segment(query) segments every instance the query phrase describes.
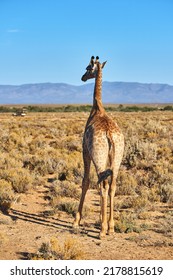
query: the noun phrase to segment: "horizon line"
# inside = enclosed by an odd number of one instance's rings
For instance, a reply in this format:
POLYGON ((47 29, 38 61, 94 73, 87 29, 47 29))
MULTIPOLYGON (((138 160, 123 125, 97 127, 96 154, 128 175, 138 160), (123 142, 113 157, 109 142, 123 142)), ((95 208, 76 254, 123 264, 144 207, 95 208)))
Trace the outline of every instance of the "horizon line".
MULTIPOLYGON (((46 81, 48 82, 30 82, 18 84, 0 84, 0 86, 18 86, 31 85, 48 84, 61 84, 73 86, 77 86, 75 87, 86 85, 95 83, 94 82, 94 81, 92 82, 80 84, 78 85, 70 83, 64 82, 50 82, 46 81)), ((130 83, 141 84, 154 85, 158 84, 159 85, 166 85, 173 86, 173 84, 160 82, 145 82, 129 81, 105 81, 107 80, 103 81, 103 83, 130 83)))

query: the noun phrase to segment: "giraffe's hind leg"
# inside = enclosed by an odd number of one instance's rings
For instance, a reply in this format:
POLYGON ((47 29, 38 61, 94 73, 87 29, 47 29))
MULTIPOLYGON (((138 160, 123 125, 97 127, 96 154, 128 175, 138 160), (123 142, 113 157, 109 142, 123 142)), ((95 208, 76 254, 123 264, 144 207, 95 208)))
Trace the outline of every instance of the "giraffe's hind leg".
POLYGON ((107 219, 107 203, 108 197, 109 185, 108 180, 104 180, 104 181, 100 183, 100 190, 101 194, 100 192, 101 198, 101 210, 100 215, 101 225, 101 229, 99 237, 101 238, 105 237, 105 236, 107 233, 108 228, 107 219))
POLYGON ((87 191, 89 187, 89 176, 91 160, 89 156, 89 155, 85 149, 84 149, 83 153, 84 165, 84 177, 82 183, 82 192, 78 209, 78 212, 76 214, 75 221, 74 219, 73 227, 79 227, 81 218, 82 216, 82 211, 85 198, 87 191))
POLYGON ((121 144, 122 145, 117 145, 115 149, 115 158, 113 163, 112 161, 112 165, 113 167, 112 172, 113 172, 111 177, 111 181, 109 193, 110 201, 110 212, 108 226, 108 234, 113 234, 114 232, 114 216, 113 218, 114 212, 114 200, 116 189, 116 181, 118 174, 119 170, 123 155, 124 147, 123 137, 121 134, 121 137, 119 141, 121 144))
POLYGON ((107 202, 108 198, 109 186, 108 177, 111 176, 112 172, 107 166, 108 148, 108 144, 106 140, 105 142, 103 142, 101 146, 99 146, 95 145, 92 159, 95 167, 98 178, 98 180, 97 184, 99 184, 100 190, 100 203, 101 209, 100 213, 101 229, 99 237, 102 238, 107 234, 108 227, 107 218, 107 202))
POLYGON ((112 178, 112 180, 109 192, 110 202, 110 211, 108 225, 108 234, 110 235, 114 234, 114 216, 113 218, 114 214, 114 199, 116 188, 116 178, 112 178))

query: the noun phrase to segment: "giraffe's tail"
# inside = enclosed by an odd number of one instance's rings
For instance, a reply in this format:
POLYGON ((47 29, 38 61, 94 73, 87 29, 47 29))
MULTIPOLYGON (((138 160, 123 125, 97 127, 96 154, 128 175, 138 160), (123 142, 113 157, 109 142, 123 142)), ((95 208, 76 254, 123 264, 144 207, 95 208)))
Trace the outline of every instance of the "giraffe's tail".
POLYGON ((111 169, 108 169, 104 171, 99 174, 99 181, 98 179, 97 184, 99 184, 103 181, 106 180, 110 175, 111 177, 113 173, 111 169))

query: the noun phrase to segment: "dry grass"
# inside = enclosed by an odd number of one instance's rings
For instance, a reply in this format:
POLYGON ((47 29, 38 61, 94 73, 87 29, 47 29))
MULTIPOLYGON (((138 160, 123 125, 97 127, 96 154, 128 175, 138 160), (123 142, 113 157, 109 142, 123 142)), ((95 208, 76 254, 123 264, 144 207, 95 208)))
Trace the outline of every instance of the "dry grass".
POLYGON ((45 243, 43 243, 36 254, 31 254, 28 259, 37 260, 79 260, 84 259, 85 256, 82 249, 82 244, 80 244, 78 240, 70 237, 64 240, 63 242, 55 237, 52 237, 49 242, 45 243))
MULTIPOLYGON (((24 193, 38 185, 50 176, 54 176, 55 180, 51 184, 49 196, 52 209, 56 209, 56 213, 64 211, 73 216, 76 209, 76 203, 79 199, 80 194, 80 190, 83 174, 82 149, 82 138, 85 124, 89 113, 84 113, 33 113, 24 118, 14 118, 7 114, 0 114, 1 123, 0 132, 0 206, 1 210, 8 210, 18 194, 24 193)), ((137 213, 136 220, 147 214, 150 218, 150 213, 159 205, 157 203, 166 204, 170 210, 173 204, 173 137, 172 112, 164 112, 131 113, 115 112, 111 114, 122 129, 125 136, 125 150, 123 160, 117 182, 117 192, 116 194, 119 198, 115 210, 128 209, 132 214, 137 213)), ((129 222, 129 218, 126 211, 118 222, 119 224, 119 231, 124 231, 126 224, 134 222, 129 222)), ((95 189, 96 183, 96 175, 92 166, 91 177, 91 187, 95 189)))
POLYGON ((1 211, 6 213, 10 209, 11 205, 14 200, 15 196, 13 189, 10 182, 7 181, 3 179, 1 179, 0 182, 0 209, 1 211))

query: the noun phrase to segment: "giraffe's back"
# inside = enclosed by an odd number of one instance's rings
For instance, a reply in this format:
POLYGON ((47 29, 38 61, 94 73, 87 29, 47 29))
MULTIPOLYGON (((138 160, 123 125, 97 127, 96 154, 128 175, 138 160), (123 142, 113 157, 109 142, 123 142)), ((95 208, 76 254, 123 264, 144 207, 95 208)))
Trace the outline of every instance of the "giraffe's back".
POLYGON ((121 162, 124 147, 123 142, 124 142, 123 135, 120 130, 118 126, 110 117, 106 115, 100 115, 92 119, 87 125, 85 130, 84 137, 83 141, 94 164, 98 173, 104 171, 106 167, 110 165, 110 164, 115 158, 116 162, 116 166, 119 166, 121 162))

